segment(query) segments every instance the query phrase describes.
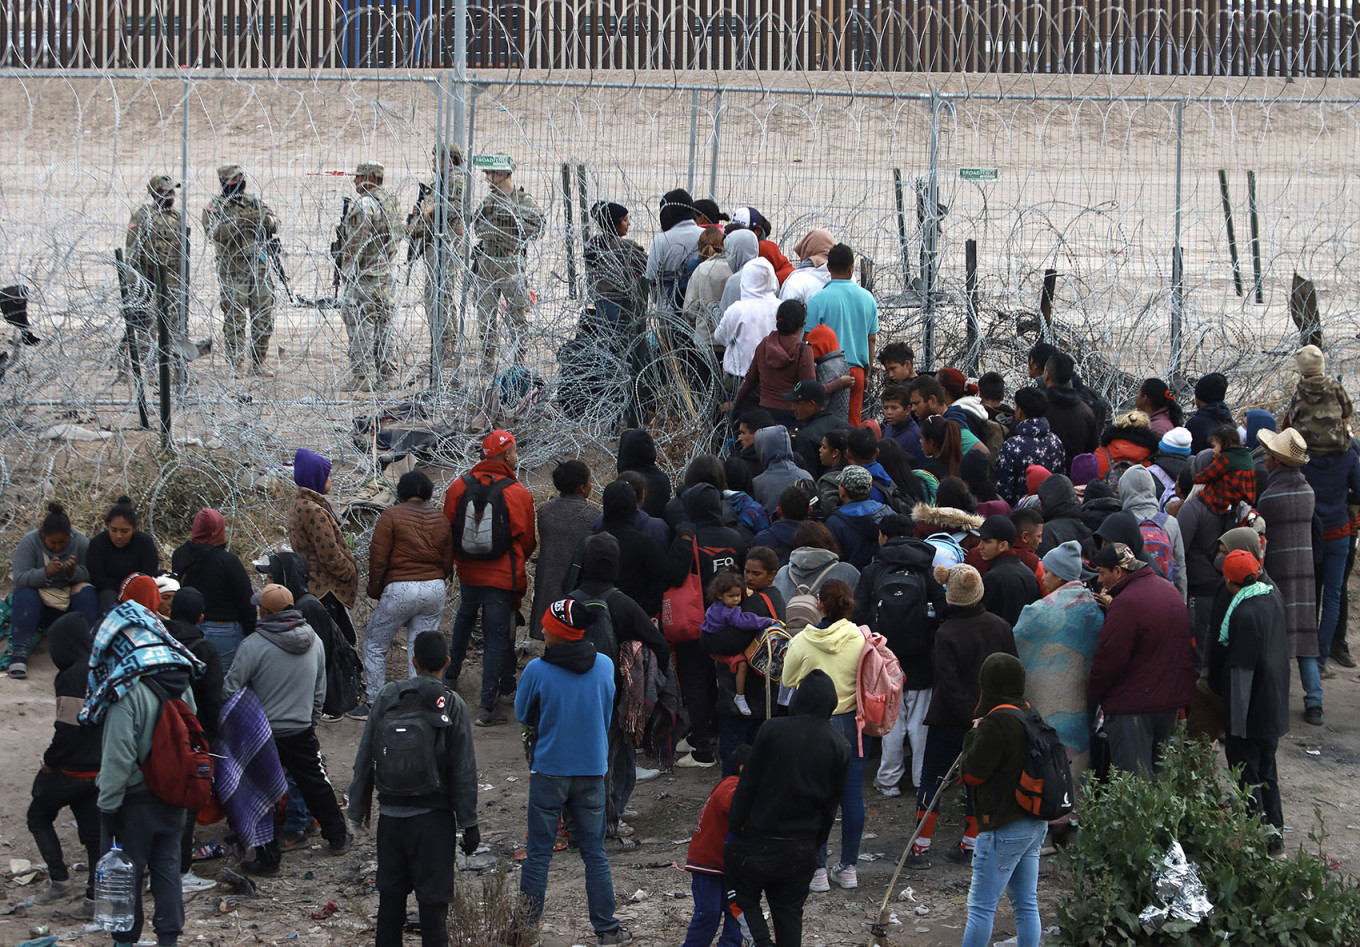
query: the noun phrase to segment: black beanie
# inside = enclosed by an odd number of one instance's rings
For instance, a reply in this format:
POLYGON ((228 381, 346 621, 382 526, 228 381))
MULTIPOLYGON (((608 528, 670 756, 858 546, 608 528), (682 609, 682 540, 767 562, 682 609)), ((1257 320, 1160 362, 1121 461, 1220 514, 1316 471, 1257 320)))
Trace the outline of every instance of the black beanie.
POLYGON ((196 624, 204 612, 205 604, 203 594, 193 587, 186 586, 180 588, 174 595, 171 603, 170 618, 196 624))
POLYGON ((1224 401, 1227 393, 1228 380, 1222 373, 1214 372, 1205 375, 1196 383, 1194 393, 1197 399, 1207 404, 1224 401))
POLYGON ((615 202, 598 201, 591 207, 591 217, 599 227, 612 233, 616 232, 618 227, 629 214, 628 208, 615 202))

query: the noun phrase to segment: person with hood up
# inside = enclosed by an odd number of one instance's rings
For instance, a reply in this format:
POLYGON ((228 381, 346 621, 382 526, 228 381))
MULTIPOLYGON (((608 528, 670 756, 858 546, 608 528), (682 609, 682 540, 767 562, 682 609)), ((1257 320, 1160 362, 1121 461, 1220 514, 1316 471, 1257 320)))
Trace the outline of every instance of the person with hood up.
POLYGON ((1124 542, 1113 542, 1101 548, 1092 559, 1101 585, 1110 599, 1092 663, 1088 688, 1089 702, 1102 708, 1113 769, 1150 775, 1161 771, 1161 749, 1174 735, 1179 710, 1198 700, 1189 614, 1175 587, 1152 569, 1124 542))
POLYGON ((62 504, 54 501, 48 504, 48 513, 39 528, 26 533, 15 548, 12 560, 14 591, 12 598, 10 678, 26 679, 29 651, 41 627, 52 623, 62 615, 74 611, 82 614, 88 627, 96 622, 98 615, 98 594, 90 579, 87 563, 88 539, 78 530, 74 530, 62 504))
POLYGON ((528 921, 536 922, 543 912, 550 865, 562 812, 570 811, 585 872, 585 885, 590 921, 600 947, 611 947, 631 939, 615 915, 615 899, 609 860, 604 850, 607 804, 606 777, 609 767, 609 733, 614 712, 616 674, 613 661, 583 637, 589 622, 585 607, 570 598, 553 602, 544 613, 545 650, 543 656, 527 663, 514 701, 516 718, 535 732, 530 751, 527 854, 521 871, 520 890, 527 902, 528 921))
POLYGON ((621 814, 626 808, 637 781, 635 745, 630 735, 625 732, 620 706, 627 691, 618 651, 625 642, 637 641, 654 653, 661 668, 670 666, 670 646, 644 609, 617 585, 623 557, 620 543, 609 532, 589 536, 584 542, 582 567, 576 588, 568 596, 588 616, 603 607, 609 618, 609 640, 599 640, 587 635, 598 653, 610 658, 614 671, 614 701, 609 733, 609 767, 606 780, 607 836, 616 838, 622 829, 621 814))
POLYGON ((1105 479, 1112 467, 1117 470, 1143 464, 1159 447, 1160 437, 1150 429, 1148 415, 1139 409, 1118 415, 1112 424, 1103 431, 1100 440, 1100 446, 1094 452, 1098 466, 1098 476, 1105 479))
POLYGON ((329 460, 307 449, 297 449, 293 463, 294 480, 299 488, 287 517, 287 530, 291 549, 307 558, 310 572, 310 588, 326 608, 351 645, 358 639, 348 610, 354 607, 358 585, 357 563, 338 516, 326 496, 330 491, 332 465, 329 460))
POLYGON ((1024 607, 1039 599, 1042 595, 1035 573, 1020 557, 1020 552, 1015 546, 1018 539, 1018 530, 1008 515, 996 514, 987 517, 978 532, 980 541, 976 548, 987 565, 984 580, 983 608, 1013 626, 1024 607))
MULTIPOLYGON (((332 855, 343 855, 353 843, 323 764, 315 728, 321 714, 326 692, 326 672, 323 644, 296 608, 291 591, 272 583, 251 599, 261 613, 254 633, 243 642, 223 684, 226 698, 247 687, 254 691, 264 709, 281 765, 300 791, 309 811, 314 814, 332 855)), ((271 876, 280 873, 281 845, 278 837, 256 848, 256 858, 242 866, 251 873, 271 876)))
POLYGON ((1240 785, 1250 794, 1251 808, 1277 831, 1268 844, 1271 855, 1283 854, 1283 816, 1276 762, 1278 739, 1289 731, 1289 677, 1284 606, 1279 595, 1260 573, 1260 564, 1252 553, 1241 549, 1230 552, 1222 565, 1227 590, 1232 599, 1209 647, 1208 675, 1213 689, 1223 700, 1225 712, 1225 756, 1229 767, 1241 766, 1240 785))
MULTIPOLYGON (((193 587, 182 587, 174 593, 166 627, 173 637, 187 648, 204 666, 203 674, 191 682, 198 717, 210 746, 216 743, 220 713, 225 701, 223 696, 224 672, 216 647, 204 637, 199 625, 203 612, 203 595, 193 587)), ((190 811, 186 817, 180 852, 181 886, 186 893, 214 888, 217 882, 194 875, 192 859, 196 812, 190 811)))
POLYGON ((1053 432, 1063 444, 1065 456, 1064 474, 1070 469, 1073 458, 1079 454, 1093 452, 1098 445, 1100 422, 1075 387, 1075 362, 1069 354, 1055 351, 1049 358, 1043 373, 1044 390, 1051 404, 1046 417, 1053 432))
POLYGON ((1114 487, 1102 480, 1093 480, 1080 489, 1082 496, 1082 519, 1088 529, 1095 534, 1110 516, 1121 511, 1122 505, 1114 487))
POLYGON ((840 506, 827 519, 826 524, 840 548, 845 561, 857 569, 863 570, 872 560, 878 549, 879 522, 893 510, 870 496, 874 486, 873 475, 864 467, 852 465, 842 469, 839 481, 840 506))
POLYGON ((1018 389, 1014 396, 1016 425, 1014 434, 1003 442, 996 462, 995 483, 998 496, 1014 506, 1027 494, 1026 473, 1030 466, 1037 465, 1049 470, 1061 469, 1065 459, 1062 442, 1053 434, 1046 419, 1049 403, 1043 391, 1032 387, 1018 389))
POLYGON ((702 231, 695 219, 696 213, 691 195, 684 189, 674 189, 663 194, 659 213, 661 232, 654 239, 648 253, 644 275, 651 285, 654 297, 665 312, 673 313, 681 311, 683 300, 679 286, 687 262, 696 249, 702 231))
POLYGON ((607 533, 615 539, 619 548, 617 584, 620 591, 631 599, 649 616, 658 614, 666 586, 667 554, 654 537, 642 531, 636 524, 636 494, 632 486, 621 479, 606 486, 602 494, 603 516, 597 533, 607 533))
POLYGON ((874 360, 876 341, 880 326, 877 302, 872 294, 854 282, 854 251, 841 242, 829 249, 827 266, 831 278, 822 291, 813 296, 809 304, 808 323, 812 328, 825 323, 831 327, 845 352, 853 381, 848 419, 852 427, 859 427, 866 378, 874 360))
POLYGON ((837 703, 830 722, 850 746, 850 756, 840 800, 842 827, 839 857, 837 866, 828 870, 825 842, 819 851, 819 863, 809 884, 811 892, 828 891, 831 880, 846 890, 857 887, 857 863, 865 821, 863 792, 864 754, 856 722, 858 668, 866 634, 849 619, 855 607, 851 586, 837 580, 827 580, 820 588, 818 600, 823 621, 809 625, 791 640, 785 656, 782 684, 795 688, 813 670, 823 670, 835 687, 837 703))
POLYGON ((96 778, 100 769, 102 730, 99 726, 81 727, 77 718, 84 702, 92 640, 84 615, 72 611, 54 621, 48 631, 49 650, 57 672, 55 677, 56 709, 53 734, 32 785, 32 799, 27 812, 27 824, 47 868, 49 883, 34 899, 34 903, 44 905, 64 901, 79 891, 73 887, 54 824, 61 808, 69 807, 76 822, 79 839, 86 852, 87 881, 84 890, 84 914, 94 913, 94 870, 100 855, 100 822, 96 778))
POLYGON ((666 506, 672 496, 672 484, 669 475, 657 465, 657 449, 652 435, 644 429, 634 428, 625 431, 620 435, 616 466, 617 472, 635 471, 645 477, 646 485, 642 508, 648 515, 658 519, 664 519, 666 506))
POLYGON ((1295 390, 1285 410, 1283 427, 1297 429, 1303 436, 1310 453, 1316 456, 1349 450, 1351 442, 1349 419, 1353 413, 1352 401, 1341 382, 1326 376, 1324 355, 1316 345, 1308 345, 1299 349, 1293 357, 1300 376, 1295 390))
POLYGON ((788 564, 780 568, 773 585, 786 603, 796 595, 805 594, 816 595, 827 580, 836 579, 853 588, 859 583, 860 573, 856 567, 842 560, 840 547, 831 532, 824 524, 808 519, 798 527, 794 534, 788 564))
POLYGON ((1156 494, 1157 486, 1152 475, 1145 467, 1136 466, 1128 469, 1121 476, 1119 482, 1119 496, 1123 511, 1132 514, 1141 526, 1151 524, 1161 529, 1166 535, 1171 547, 1174 566, 1174 583, 1184 599, 1188 599, 1188 580, 1186 571, 1185 548, 1179 524, 1175 518, 1159 510, 1156 494))
POLYGON ((116 840, 134 867, 132 928, 114 934, 114 947, 128 947, 141 941, 144 920, 141 893, 144 873, 149 871, 154 910, 152 922, 158 944, 175 945, 184 927, 183 894, 179 865, 185 810, 164 801, 148 789, 141 765, 149 756, 164 699, 179 697, 192 712, 197 710, 189 681, 203 672, 203 665, 168 633, 156 613, 160 594, 152 577, 134 574, 125 580, 119 603, 99 625, 90 651, 84 705, 77 718, 82 727, 102 727, 97 784, 101 827, 101 851, 107 851, 116 840))
POLYGON ((1201 377, 1195 385, 1194 392, 1197 411, 1186 420, 1184 426, 1192 433, 1191 451, 1196 454, 1210 447, 1209 436, 1221 425, 1236 425, 1231 410, 1225 402, 1229 380, 1222 373, 1212 372, 1201 377))
POLYGON ((1162 578, 1167 579, 1152 553, 1145 547, 1144 538, 1138 521, 1135 515, 1127 511, 1120 510, 1107 516, 1094 535, 1099 547, 1117 543, 1124 544, 1130 548, 1134 556, 1148 565, 1153 572, 1162 578))
POLYGON ((913 525, 909 517, 893 514, 879 522, 879 551, 863 572, 855 592, 856 605, 852 620, 886 637, 889 648, 898 659, 905 675, 898 718, 891 731, 882 738, 881 762, 872 783, 875 789, 887 798, 901 796, 900 782, 905 773, 905 746, 910 746, 913 786, 920 784, 927 732, 925 722, 933 684, 932 656, 936 633, 947 606, 944 589, 933 576, 934 546, 911 536, 913 525), (893 614, 902 615, 902 607, 912 607, 907 583, 893 578, 902 575, 919 577, 923 595, 919 604, 920 621, 891 621, 883 609, 881 591, 902 595, 908 606, 897 607, 893 614))
MULTIPOLYGON (((928 730, 917 797, 917 821, 925 821, 905 865, 912 870, 928 870, 932 865, 929 854, 940 806, 927 815, 926 809, 962 748, 964 736, 972 724, 980 696, 980 672, 984 661, 994 653, 1016 654, 1016 645, 1009 622, 985 610, 982 603, 984 588, 982 578, 973 567, 963 564, 948 568, 936 566, 935 577, 946 589, 947 610, 936 635, 933 657, 934 680, 930 704, 925 721, 928 730)), ((979 829, 970 793, 966 801, 965 832, 957 847, 945 855, 950 862, 969 863, 979 829)))
POLYGON ((727 260, 731 275, 727 279, 717 309, 717 320, 721 319, 728 309, 742 297, 742 275, 747 264, 759 257, 759 240, 753 232, 743 229, 739 229, 727 234, 724 244, 727 260))
POLYGON ((818 865, 818 848, 826 844, 845 785, 853 751, 842 731, 829 720, 840 703, 836 686, 824 671, 811 669, 791 696, 790 715, 772 719, 761 727, 734 792, 728 814, 729 837, 724 847, 724 872, 732 911, 741 925, 744 939, 755 947, 801 944, 803 907, 818 865), (774 937, 761 909, 762 894, 768 904, 774 937))
POLYGON ((217 648, 224 669, 229 669, 242 640, 255 629, 256 614, 250 603, 252 592, 250 580, 241 561, 226 548, 225 520, 219 511, 209 508, 198 510, 193 519, 190 540, 176 549, 171 556, 171 568, 179 577, 182 586, 190 586, 199 590, 204 598, 202 633, 217 648))
MULTIPOLYGON (((707 588, 719 569, 741 570, 749 540, 741 531, 724 524, 722 498, 718 488, 708 483, 697 483, 686 489, 680 497, 684 518, 677 527, 677 535, 669 550, 668 587, 680 587, 696 569, 701 588, 707 588)), ((710 767, 717 761, 712 746, 716 724, 714 713, 716 690, 714 663, 697 640, 675 644, 675 663, 681 691, 689 716, 689 732, 683 743, 689 754, 676 761, 680 767, 710 767)))
POLYGON ((1026 669, 1016 657, 1003 653, 990 655, 982 664, 979 675, 980 695, 976 708, 977 724, 964 736, 961 774, 978 814, 979 832, 974 850, 962 947, 988 947, 992 942, 995 910, 1003 892, 1009 897, 1016 924, 1018 947, 1038 947, 1042 927, 1037 900, 1040 854, 1048 823, 1033 817, 1017 804, 1016 792, 1030 747, 1024 724, 1009 712, 994 712, 1004 704, 1028 712, 1026 669))
POLYGON ((1082 519, 1081 503, 1071 480, 1064 474, 1051 474, 1039 484, 1037 494, 1044 519, 1044 532, 1037 552, 1041 557, 1057 546, 1068 541, 1078 541, 1085 558, 1094 552, 1093 534, 1082 519))
POLYGON ((724 348, 722 365, 727 377, 726 390, 736 393, 750 368, 758 343, 776 330, 776 314, 781 304, 776 293, 778 287, 773 270, 767 261, 756 259, 741 270, 741 298, 726 309, 714 333, 714 343, 724 348))
POLYGON ((792 445, 787 428, 780 426, 771 426, 756 432, 755 444, 761 460, 764 465, 764 472, 754 478, 754 496, 772 517, 777 511, 780 498, 784 490, 797 484, 805 484, 809 495, 814 489, 813 477, 794 462, 792 445))
POLYGON ((1266 522, 1266 546, 1263 565, 1284 600, 1288 651, 1297 662, 1304 695, 1304 721, 1319 726, 1323 720, 1323 692, 1317 665, 1317 615, 1312 530, 1315 496, 1300 468, 1311 460, 1302 435, 1294 428, 1280 433, 1262 432, 1260 439, 1265 452, 1267 486, 1258 499, 1257 508, 1266 522))
POLYGON ((801 300, 779 302, 776 312, 774 329, 756 345, 749 367, 733 401, 736 406, 745 405, 752 392, 758 391, 759 407, 769 412, 777 423, 792 428, 796 421, 785 397, 799 381, 816 379, 813 348, 802 340, 807 311, 801 300))
POLYGON ((805 303, 825 286, 831 277, 827 267, 827 255, 831 247, 835 245, 835 238, 827 231, 821 228, 812 230, 795 245, 794 250, 800 261, 789 276, 783 282, 779 293, 781 300, 797 299, 805 303))

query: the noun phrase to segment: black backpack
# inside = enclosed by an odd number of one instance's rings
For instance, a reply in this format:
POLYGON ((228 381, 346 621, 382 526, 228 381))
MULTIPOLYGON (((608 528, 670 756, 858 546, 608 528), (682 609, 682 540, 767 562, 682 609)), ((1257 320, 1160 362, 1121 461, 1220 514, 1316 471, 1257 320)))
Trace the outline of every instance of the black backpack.
POLYGON ((891 480, 885 480, 876 476, 872 478, 874 484, 884 495, 884 502, 894 513, 907 516, 911 516, 917 501, 900 490, 895 482, 891 480))
POLYGON ((583 640, 589 641, 595 646, 596 652, 609 658, 612 662, 617 663, 619 648, 609 610, 608 601, 618 589, 612 588, 601 598, 593 598, 580 589, 573 590, 568 596, 587 611, 588 619, 583 635, 583 640))
POLYGON ((418 679, 403 682, 396 702, 382 714, 376 724, 372 750, 375 767, 375 782, 379 794, 404 797, 429 795, 445 789, 443 775, 447 768, 448 754, 447 742, 452 722, 450 714, 452 702, 458 698, 436 679, 418 679))
POLYGON ((1067 752, 1056 732, 1032 707, 1026 710, 1009 704, 996 706, 992 712, 1003 711, 1024 724, 1027 747, 1024 765, 1015 789, 1015 797, 1018 805, 1033 818, 1048 821, 1058 820, 1072 811, 1074 798, 1073 783, 1067 752))
POLYGON ((871 591, 872 610, 869 628, 892 641, 904 632, 913 631, 939 624, 939 619, 929 593, 930 579, 922 572, 914 570, 884 571, 877 576, 871 591))
POLYGON ((506 489, 517 481, 510 477, 496 477, 487 483, 470 472, 462 477, 466 488, 459 500, 452 530, 456 556, 472 560, 495 560, 511 551, 512 535, 508 505, 504 495, 506 489))

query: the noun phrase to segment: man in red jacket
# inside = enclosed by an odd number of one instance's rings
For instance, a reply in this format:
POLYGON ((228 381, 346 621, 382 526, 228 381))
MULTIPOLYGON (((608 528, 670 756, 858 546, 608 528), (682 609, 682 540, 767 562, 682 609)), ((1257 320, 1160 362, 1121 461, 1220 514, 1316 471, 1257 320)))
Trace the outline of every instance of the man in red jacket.
POLYGON ((505 430, 494 430, 482 440, 482 461, 452 483, 446 494, 443 510, 452 525, 455 565, 461 589, 461 600, 453 627, 450 654, 451 662, 444 676, 453 684, 457 682, 477 615, 481 611, 484 646, 480 702, 473 724, 483 727, 506 723, 507 717, 495 708, 507 660, 513 660, 512 612, 519 609, 527 586, 525 563, 536 547, 533 495, 514 476, 517 455, 515 437, 505 430))
POLYGON ((1159 773, 1161 747, 1174 735, 1179 711, 1197 698, 1189 613, 1176 587, 1149 567, 1121 542, 1103 546, 1092 559, 1101 584, 1111 598, 1090 671, 1089 700, 1102 708, 1113 766, 1125 772, 1159 773))

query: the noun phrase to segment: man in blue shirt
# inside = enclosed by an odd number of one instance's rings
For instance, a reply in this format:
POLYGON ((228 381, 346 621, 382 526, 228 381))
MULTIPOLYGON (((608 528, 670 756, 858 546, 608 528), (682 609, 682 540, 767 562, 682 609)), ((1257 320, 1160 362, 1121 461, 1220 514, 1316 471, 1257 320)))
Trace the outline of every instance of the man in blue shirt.
POLYGON ((615 917, 615 899, 608 857, 605 853, 606 803, 605 777, 608 769, 608 730, 613 709, 614 669, 612 662, 583 637, 588 620, 585 608, 569 598, 551 603, 542 619, 546 648, 543 657, 530 661, 521 676, 515 702, 516 719, 534 730, 528 810, 528 837, 520 884, 534 921, 543 913, 548 871, 562 811, 566 808, 572 815, 584 866, 590 920, 600 947, 622 944, 632 938, 615 917))
POLYGON ((854 253, 846 244, 837 244, 829 250, 827 265, 831 278, 824 288, 808 301, 807 331, 825 323, 834 331, 850 367, 850 374, 854 378, 848 421, 853 428, 860 425, 866 375, 873 361, 879 324, 877 303, 871 294, 853 282, 854 253))

